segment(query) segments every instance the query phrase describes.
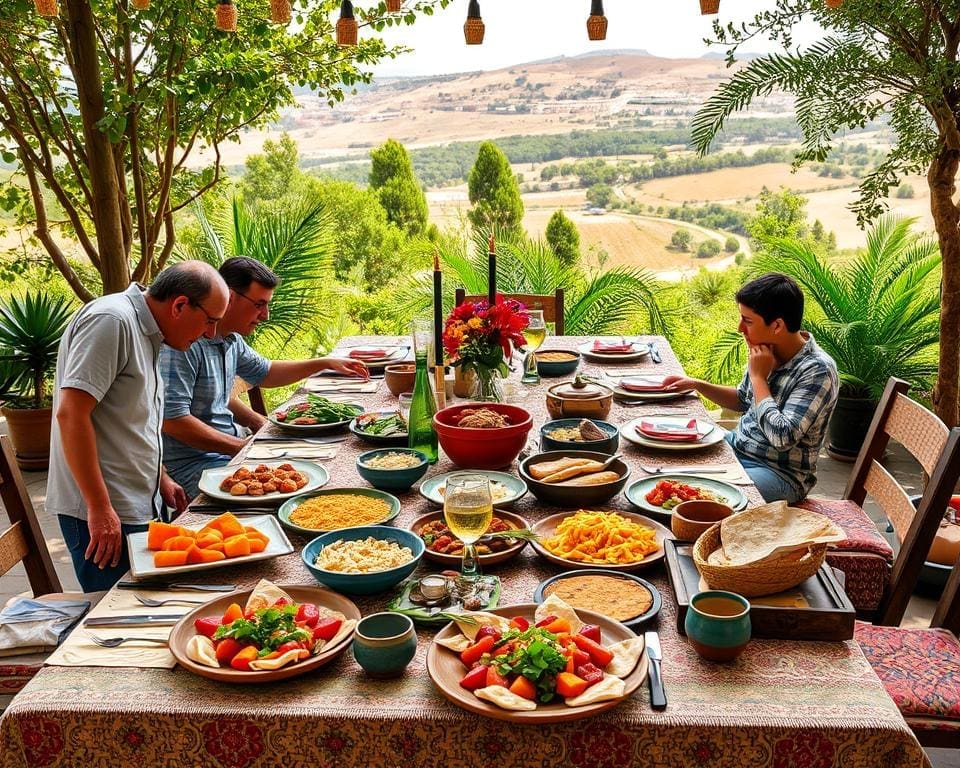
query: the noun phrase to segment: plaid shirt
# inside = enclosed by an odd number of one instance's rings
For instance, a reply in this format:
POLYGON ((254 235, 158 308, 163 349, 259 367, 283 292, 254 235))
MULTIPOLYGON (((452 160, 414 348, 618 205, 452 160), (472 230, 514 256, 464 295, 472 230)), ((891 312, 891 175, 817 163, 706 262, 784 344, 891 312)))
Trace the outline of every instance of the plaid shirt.
POLYGON ((732 438, 732 444, 736 451, 768 465, 791 481, 804 497, 816 484, 815 472, 818 453, 824 439, 828 422, 838 397, 839 382, 835 363, 816 343, 811 334, 803 333, 808 340, 798 353, 771 373, 767 380, 772 396, 755 403, 753 389, 747 372, 737 389, 742 416, 732 438))

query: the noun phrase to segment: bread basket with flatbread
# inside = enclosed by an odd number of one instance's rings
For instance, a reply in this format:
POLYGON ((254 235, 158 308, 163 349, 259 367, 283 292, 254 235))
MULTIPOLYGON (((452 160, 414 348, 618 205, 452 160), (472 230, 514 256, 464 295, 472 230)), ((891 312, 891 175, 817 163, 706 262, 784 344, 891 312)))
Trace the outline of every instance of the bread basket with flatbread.
POLYGON ((823 562, 829 543, 845 539, 846 533, 826 517, 807 510, 790 507, 783 500, 740 512, 711 527, 698 538, 693 549, 693 559, 700 574, 710 588, 732 591, 747 597, 758 597, 778 593, 798 585, 815 573, 823 562))

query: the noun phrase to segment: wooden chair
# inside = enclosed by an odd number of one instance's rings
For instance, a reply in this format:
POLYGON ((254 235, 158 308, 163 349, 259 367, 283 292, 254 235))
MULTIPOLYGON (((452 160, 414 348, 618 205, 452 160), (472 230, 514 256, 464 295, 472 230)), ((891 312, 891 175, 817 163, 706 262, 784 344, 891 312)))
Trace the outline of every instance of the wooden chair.
POLYGON ((827 515, 847 532, 849 539, 828 550, 827 562, 847 575, 847 593, 856 608, 879 624, 897 626, 901 621, 960 474, 960 427, 949 430, 936 415, 905 395, 910 385, 892 377, 887 384, 841 500, 809 498, 797 505, 827 515), (915 507, 907 493, 879 462, 891 438, 903 445, 930 478, 919 504, 915 507), (900 542, 900 551, 890 567, 892 552, 862 508, 867 494, 883 509, 900 542))
MULTIPOLYGON (((23 563, 34 598, 70 600, 87 600, 94 604, 106 593, 63 593, 61 584, 46 546, 45 540, 17 463, 9 438, 4 435, 0 437, 0 493, 10 524, 0 535, 0 577, 19 563, 23 563)), ((42 668, 47 653, 32 653, 12 656, 0 656, 0 697, 15 694, 42 668)))
POLYGON ((955 565, 928 628, 881 626, 858 621, 855 626, 855 639, 922 746, 960 748, 960 643, 957 638, 960 627, 960 566, 955 565))
MULTIPOLYGON (((529 309, 542 310, 545 322, 554 324, 555 328, 554 335, 559 336, 565 335, 564 316, 564 289, 557 288, 553 295, 517 294, 500 294, 506 299, 512 299, 520 302, 529 309)), ((467 296, 463 288, 457 288, 455 292, 455 303, 457 307, 465 301, 475 302, 488 299, 486 295, 482 296, 477 295, 467 296)))
POLYGON ((238 397, 245 394, 252 410, 258 414, 265 417, 267 416, 267 411, 261 388, 258 386, 252 386, 247 382, 237 377, 234 382, 231 395, 238 397))

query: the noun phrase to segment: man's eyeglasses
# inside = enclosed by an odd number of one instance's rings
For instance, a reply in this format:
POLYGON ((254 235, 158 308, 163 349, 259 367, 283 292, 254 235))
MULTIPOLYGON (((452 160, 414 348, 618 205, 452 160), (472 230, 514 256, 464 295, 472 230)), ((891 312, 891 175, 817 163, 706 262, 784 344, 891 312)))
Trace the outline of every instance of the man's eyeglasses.
POLYGON ((207 318, 207 325, 211 327, 215 327, 223 318, 213 316, 209 314, 205 308, 199 302, 189 301, 190 305, 201 310, 207 318))
POLYGON ((259 313, 261 313, 268 309, 269 305, 269 300, 253 300, 241 292, 234 290, 234 294, 242 297, 252 304, 259 313))

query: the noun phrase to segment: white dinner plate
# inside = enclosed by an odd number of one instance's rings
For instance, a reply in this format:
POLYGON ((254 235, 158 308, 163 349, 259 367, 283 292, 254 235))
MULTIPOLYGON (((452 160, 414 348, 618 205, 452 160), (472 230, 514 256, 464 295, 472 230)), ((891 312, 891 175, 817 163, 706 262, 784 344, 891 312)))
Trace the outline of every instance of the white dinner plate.
POLYGON ((634 419, 621 426, 621 436, 630 442, 643 447, 674 451, 684 451, 699 450, 716 445, 724 439, 727 430, 715 425, 709 425, 713 428, 700 440, 688 442, 659 440, 642 435, 637 428, 642 420, 670 418, 666 416, 647 416, 634 419))
MULTIPOLYGON (((650 354, 650 349, 648 344, 641 342, 632 342, 633 351, 621 353, 603 353, 593 351, 594 338, 578 346, 578 350, 583 356, 595 361, 618 362, 637 360, 650 354)), ((604 339, 600 337, 599 341, 617 341, 619 338, 604 339)))
POLYGON ((695 393, 693 389, 682 390, 678 391, 635 391, 627 390, 619 386, 613 386, 614 396, 617 400, 630 402, 635 401, 655 401, 668 400, 686 396, 695 393))
POLYGON ((188 573, 226 566, 237 565, 264 560, 292 553, 294 548, 274 515, 267 514, 260 516, 242 518, 243 524, 257 529, 270 539, 264 552, 230 558, 208 563, 191 564, 179 566, 159 567, 154 566, 154 552, 147 549, 148 532, 131 533, 127 537, 131 572, 134 579, 156 577, 167 575, 188 573))
POLYGON ((215 500, 224 501, 240 506, 247 504, 264 505, 278 504, 289 498, 319 489, 329 481, 329 474, 325 468, 314 462, 295 460, 279 460, 267 461, 249 460, 237 464, 203 470, 198 486, 200 491, 215 500), (290 464, 307 478, 307 484, 301 488, 289 493, 276 492, 257 496, 233 496, 227 491, 221 491, 219 486, 222 481, 242 467, 252 468, 262 463, 272 469, 284 464, 290 464))

